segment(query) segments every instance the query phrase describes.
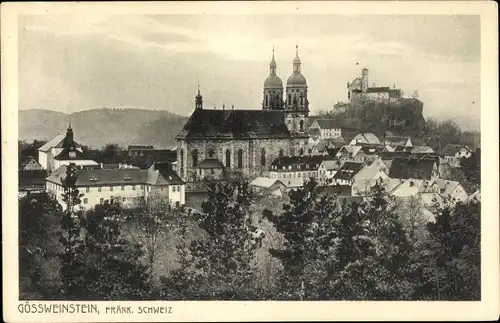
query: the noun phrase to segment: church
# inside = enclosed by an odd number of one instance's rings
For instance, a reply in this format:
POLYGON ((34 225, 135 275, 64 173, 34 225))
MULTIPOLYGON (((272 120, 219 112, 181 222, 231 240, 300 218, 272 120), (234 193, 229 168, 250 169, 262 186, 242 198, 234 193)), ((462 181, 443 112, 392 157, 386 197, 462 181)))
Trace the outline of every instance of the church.
POLYGON ((309 137, 307 130, 309 110, 308 91, 307 82, 301 71, 301 61, 298 54, 298 46, 296 46, 296 54, 292 64, 293 69, 284 89, 282 80, 277 74, 277 66, 274 55, 274 47, 270 66, 270 72, 264 83, 262 109, 228 109, 204 109, 202 96, 199 89, 195 99, 195 109, 176 138, 177 142, 177 171, 182 180, 189 182, 198 182, 204 179, 223 179, 232 174, 236 174, 245 178, 253 178, 261 175, 268 170, 275 159, 281 156, 297 156, 304 155, 308 145, 309 137))

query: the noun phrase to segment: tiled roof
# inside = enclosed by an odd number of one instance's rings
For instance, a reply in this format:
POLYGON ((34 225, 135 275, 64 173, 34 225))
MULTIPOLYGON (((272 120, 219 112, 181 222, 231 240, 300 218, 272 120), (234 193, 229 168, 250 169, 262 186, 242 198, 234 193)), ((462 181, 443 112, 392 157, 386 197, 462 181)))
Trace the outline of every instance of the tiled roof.
POLYGON ((344 145, 346 146, 341 147, 337 153, 336 156, 339 157, 341 156, 344 151, 345 151, 352 157, 356 156, 361 150, 362 147, 360 146, 344 145))
POLYGON ((36 189, 45 189, 45 180, 47 176, 47 170, 28 170, 26 171, 18 171, 18 190, 20 191, 36 189))
POLYGON ((434 151, 431 147, 427 146, 415 146, 411 148, 411 153, 434 153, 434 151))
POLYGON ((322 130, 323 129, 341 129, 342 127, 342 123, 335 119, 316 119, 316 121, 322 130))
POLYGON ((333 185, 331 186, 321 186, 317 187, 317 192, 321 194, 322 193, 328 195, 349 196, 351 196, 351 186, 347 185, 333 185))
POLYGON ((221 162, 217 159, 211 158, 209 158, 204 160, 197 165, 197 168, 204 169, 217 169, 224 168, 224 167, 221 162))
POLYGON ((58 134, 52 139, 38 149, 40 151, 46 152, 50 150, 52 148, 60 144, 64 141, 65 135, 66 134, 58 134))
MULTIPOLYGON (((177 184, 182 184, 183 182, 175 172, 167 168, 158 168, 154 169, 154 164, 149 170, 128 168, 114 169, 82 169, 77 171, 76 187, 99 186, 137 185, 144 184, 156 185, 177 184)), ((49 181, 61 185, 61 177, 65 177, 67 166, 61 166, 46 179, 49 181)))
POLYGON ((336 160, 324 160, 322 163, 328 171, 329 170, 335 170, 339 168, 339 162, 336 160))
POLYGON ((431 180, 433 168, 436 161, 432 159, 408 158, 394 158, 391 165, 389 173, 389 177, 393 178, 404 179, 420 179, 431 180))
POLYGON ((253 186, 267 188, 271 187, 271 186, 278 180, 265 177, 258 177, 256 178, 248 185, 253 186))
POLYGON ((240 139, 263 138, 289 138, 293 137, 308 138, 308 134, 293 135, 289 132, 285 123, 284 115, 284 111, 266 110, 218 110, 196 109, 186 123, 177 137, 180 139, 200 139, 213 138, 228 139, 235 138, 240 139))
POLYGON ((143 150, 143 156, 127 156, 127 163, 144 169, 148 168, 154 163, 160 162, 161 163, 167 162, 171 163, 177 160, 177 152, 174 150, 168 150, 154 149, 150 150, 143 150))
POLYGON ((344 162, 338 171, 337 171, 333 177, 335 179, 347 180, 351 180, 362 168, 365 165, 362 163, 348 162, 344 162))
POLYGON ((386 136, 384 139, 384 140, 394 146, 398 145, 403 146, 404 146, 409 139, 411 139, 410 137, 394 136, 386 136))
POLYGON ((380 141, 377 136, 376 136, 372 133, 360 133, 356 135, 352 140, 358 141, 362 143, 373 144, 381 144, 380 141))
POLYGON ((460 182, 441 179, 435 179, 432 183, 432 185, 437 185, 439 192, 442 196, 447 196, 451 194, 460 184, 461 186, 460 182))
POLYGON ((341 149, 339 148, 328 148, 326 149, 330 157, 331 156, 335 156, 338 152, 341 149))
POLYGON ((39 165, 40 165, 36 159, 32 156, 28 156, 21 164, 21 168, 23 168, 29 164, 29 163, 33 162, 39 165))
POLYGON ((154 148, 154 146, 152 145, 143 145, 136 144, 132 145, 129 145, 128 148, 129 152, 131 150, 153 150, 154 148))

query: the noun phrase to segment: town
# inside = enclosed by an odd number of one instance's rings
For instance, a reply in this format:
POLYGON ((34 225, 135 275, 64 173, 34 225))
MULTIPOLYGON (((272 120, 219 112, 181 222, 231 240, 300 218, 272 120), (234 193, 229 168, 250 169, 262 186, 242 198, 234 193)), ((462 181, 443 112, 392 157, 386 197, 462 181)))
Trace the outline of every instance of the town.
MULTIPOLYGON (((125 150, 110 142, 100 150, 90 149, 78 139, 79 130, 68 121, 67 131, 47 141, 19 142, 19 187, 20 215, 27 208, 34 214, 42 211, 29 205, 40 196, 51 196, 63 215, 82 214, 86 234, 102 234, 95 228, 117 218, 136 212, 155 213, 155 232, 149 221, 140 237, 130 232, 131 241, 141 240, 147 259, 145 272, 161 280, 169 291, 141 292, 125 289, 126 297, 183 299, 191 297, 202 299, 361 299, 368 297, 379 299, 454 298, 475 298, 477 294, 458 295, 438 284, 434 287, 434 276, 417 270, 429 282, 404 295, 390 281, 392 273, 384 277, 387 290, 365 295, 345 284, 358 276, 350 276, 340 283, 327 275, 333 289, 326 291, 314 276, 317 272, 303 273, 307 265, 291 270, 298 262, 279 255, 279 239, 285 239, 285 252, 303 252, 347 240, 341 236, 329 242, 321 240, 340 229, 326 218, 333 212, 340 212, 340 228, 366 230, 362 214, 372 214, 377 220, 391 209, 405 228, 414 248, 435 248, 420 243, 416 233, 433 236, 426 229, 440 224, 445 212, 467 213, 468 208, 479 208, 481 199, 479 136, 473 141, 453 123, 423 119, 423 104, 414 93, 410 98, 394 86, 369 86, 369 71, 367 67, 360 68, 360 75, 347 82, 347 102, 339 102, 322 114, 312 115, 308 94, 307 71, 303 69, 298 45, 285 86, 278 74, 274 48, 262 89, 262 108, 244 109, 234 106, 206 107, 200 85, 194 94, 191 114, 175 138, 176 148, 158 149, 150 143, 130 142, 125 150), (234 279, 244 286, 255 273, 251 268, 253 253, 261 262, 258 281, 265 286, 264 291, 239 293, 235 285, 220 287, 207 283, 200 291, 188 283, 203 278, 184 277, 191 267, 204 268, 219 256, 236 257, 234 279), (168 227, 159 226, 165 214, 175 215, 175 223, 194 220, 205 233, 216 240, 196 240, 188 247, 188 228, 181 226, 171 235, 181 234, 175 246, 165 241, 156 249, 157 235, 170 235, 168 227), (276 273, 281 271, 293 277, 299 269, 301 276, 299 286, 276 273), (310 246, 306 234, 295 237, 299 232, 307 232, 318 241, 310 246), (250 213, 257 216, 256 224, 242 222, 250 213), (320 219, 309 223, 304 214, 320 219), (280 284, 279 293, 273 292, 273 284, 280 284), (286 280, 270 281, 274 274, 286 280), (291 222, 283 225, 282 218, 288 216, 291 222), (318 226, 326 228, 322 234, 315 231, 318 226), (154 240, 146 240, 152 229, 154 240), (291 220, 303 221, 304 228, 291 220), (232 224, 238 229, 225 232, 232 224), (210 286, 217 289, 217 294, 211 294, 210 286), (158 212, 158 201, 164 204, 158 212), (184 289, 192 294, 182 294, 184 289)), ((367 245, 346 242, 339 266, 344 266, 367 245)), ((68 233, 65 242, 68 246, 81 242, 73 219, 63 226, 68 233)), ((385 249, 357 258, 378 259, 379 251, 388 257, 403 257, 393 249, 385 249)), ((26 247, 23 255, 33 263, 35 251, 26 247)), ((42 283, 38 271, 26 286, 42 283)), ((402 229, 395 224, 384 228, 394 235, 402 229)), ((203 276, 224 281, 223 269, 215 275, 203 276)), ((224 262, 219 265, 233 275, 232 265, 224 262)), ((112 300, 114 296, 103 290, 101 297, 112 300)), ((318 256, 311 261, 323 264, 326 260, 318 256)), ((394 240, 400 253, 406 247, 394 240)), ((411 262, 407 254, 398 261, 411 262)), ((383 233, 372 236, 371 239, 382 239, 383 233)), ((143 275, 136 267, 133 275, 143 275)), ((343 275, 354 275, 342 268, 343 275)), ((77 295, 83 295, 77 290, 70 290, 77 295)), ((432 261, 422 255, 423 262, 432 261)), ((89 286, 84 291, 92 295, 89 286)), ((322 252, 333 252, 327 247, 322 252)), ((411 270, 404 265, 401 270, 411 270)))

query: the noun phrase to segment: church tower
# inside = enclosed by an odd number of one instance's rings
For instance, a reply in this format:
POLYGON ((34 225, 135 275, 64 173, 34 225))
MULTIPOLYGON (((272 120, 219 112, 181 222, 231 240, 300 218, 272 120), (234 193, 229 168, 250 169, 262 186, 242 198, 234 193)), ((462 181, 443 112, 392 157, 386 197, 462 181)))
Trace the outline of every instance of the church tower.
POLYGON ((200 89, 198 84, 198 92, 195 98, 195 108, 196 110, 204 108, 203 107, 203 99, 201 94, 200 93, 200 89))
POLYGON ((281 79, 276 75, 276 69, 277 65, 274 56, 274 48, 273 46, 272 59, 270 65, 270 74, 266 79, 264 83, 263 96, 263 110, 283 110, 283 83, 281 79))
POLYGON ((301 73, 301 61, 298 54, 298 44, 296 47, 296 56, 293 61, 293 71, 287 81, 286 92, 285 115, 285 121, 290 132, 301 133, 307 132, 307 119, 309 112, 309 102, 307 98, 307 83, 305 78, 301 73))

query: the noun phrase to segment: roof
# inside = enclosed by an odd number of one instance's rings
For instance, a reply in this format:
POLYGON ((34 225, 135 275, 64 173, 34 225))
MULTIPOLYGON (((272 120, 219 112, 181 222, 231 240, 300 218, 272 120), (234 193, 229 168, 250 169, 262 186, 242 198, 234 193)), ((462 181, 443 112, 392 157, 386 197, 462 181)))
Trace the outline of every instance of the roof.
POLYGON ((461 185, 459 182, 442 179, 435 179, 432 183, 432 185, 436 184, 439 189, 439 193, 443 196, 447 196, 451 195, 456 188, 460 185, 461 185))
POLYGON ((429 181, 416 179, 406 180, 402 181, 396 186, 392 189, 390 193, 394 196, 399 197, 406 197, 415 196, 418 194, 428 190, 430 187, 429 181))
POLYGON ((335 156, 338 152, 341 149, 339 148, 328 148, 326 149, 330 157, 331 156, 335 156))
POLYGON ((310 136, 319 136, 321 135, 320 130, 319 128, 309 128, 308 132, 310 136))
POLYGON ((32 190, 45 189, 45 180, 47 176, 47 170, 29 170, 25 171, 21 169, 18 173, 18 191, 32 190))
POLYGON ((277 180, 276 179, 272 179, 265 177, 257 177, 248 185, 252 186, 256 186, 259 187, 268 188, 272 186, 277 180))
POLYGON ((322 163, 328 171, 329 170, 337 170, 339 167, 340 166, 338 161, 336 160, 324 160, 322 163))
POLYGON ((335 174, 333 177, 335 179, 347 180, 351 180, 361 169, 364 165, 363 163, 348 162, 344 162, 340 168, 335 174))
POLYGON ((270 74, 266 79, 264 83, 264 88, 283 88, 283 84, 282 80, 278 76, 274 74, 270 74))
POLYGON ((413 147, 412 148, 411 153, 434 153, 434 151, 431 147, 427 146, 415 146, 413 147))
POLYGON ((352 157, 356 156, 357 155, 360 150, 361 152, 362 147, 360 146, 345 145, 339 149, 336 155, 338 157, 340 157, 343 151, 346 151, 352 157))
POLYGON ((430 180, 432 176, 432 172, 436 161, 432 159, 423 158, 414 158, 411 157, 407 158, 394 158, 390 167, 389 177, 393 178, 406 179, 421 179, 430 180))
POLYGON ((199 163, 196 167, 202 169, 215 169, 224 168, 224 166, 222 164, 218 159, 208 158, 199 163))
POLYGON ((64 147, 63 151, 54 157, 55 160, 92 160, 85 154, 76 149, 70 150, 64 147))
POLYGON ((365 91, 368 93, 385 93, 390 91, 390 87, 370 87, 365 91))
POLYGON ((463 148, 468 149, 466 150, 471 151, 468 146, 464 145, 452 144, 448 144, 441 150, 441 154, 445 156, 453 156, 457 153, 463 148))
POLYGON ((145 145, 133 144, 128 146, 128 150, 153 150, 154 148, 154 146, 152 145, 145 145))
POLYGON ((317 119, 314 121, 316 121, 321 129, 338 129, 342 128, 342 123, 335 119, 317 119))
POLYGON ((60 144, 64 141, 65 135, 66 134, 58 134, 52 139, 38 149, 40 151, 46 152, 50 150, 52 148, 60 144))
MULTIPOLYGON (((146 184, 155 185, 182 184, 184 183, 174 171, 165 166, 157 166, 153 165, 147 170, 131 168, 111 169, 83 169, 77 170, 76 187, 98 186, 137 185, 146 184)), ((65 178, 66 166, 61 166, 46 179, 49 181, 61 185, 61 177, 65 178)))
POLYGON ((302 187, 304 184, 304 180, 300 178, 292 178, 288 179, 281 179, 280 182, 281 182, 288 188, 293 188, 302 187))
POLYGON ((164 149, 166 150, 158 149, 154 149, 150 150, 143 150, 143 156, 127 156, 127 163, 145 169, 150 167, 153 163, 158 162, 162 163, 167 162, 172 163, 177 160, 177 150, 172 150, 164 149))
POLYGON ((347 185, 333 185, 331 186, 319 186, 317 187, 317 191, 318 193, 322 193, 328 195, 350 196, 351 196, 351 186, 347 185))
POLYGON ((481 200, 481 192, 482 191, 478 190, 476 191, 470 195, 469 194, 468 201, 471 202, 469 201, 480 202, 481 200))
POLYGON ((380 172, 378 171, 386 172, 383 171, 387 169, 384 163, 383 165, 378 165, 374 163, 370 164, 372 165, 362 167, 358 173, 354 176, 358 179, 372 179, 380 172))
POLYGON ((238 110, 234 109, 228 110, 218 110, 196 109, 192 114, 177 137, 177 139, 205 139, 209 138, 226 139, 243 139, 266 138, 306 138, 310 137, 306 133, 300 134, 291 134, 286 126, 283 111, 271 110, 238 110))
POLYGON ((22 169, 23 168, 29 164, 29 163, 33 162, 37 164, 38 165, 40 165, 38 161, 32 156, 28 156, 21 164, 22 169))
POLYGON ((291 166, 291 170, 296 170, 305 171, 317 169, 324 160, 333 159, 329 156, 315 155, 313 156, 282 156, 275 159, 272 163, 271 170, 274 171, 280 170, 289 171, 291 166))
POLYGON ((384 141, 389 143, 393 145, 394 146, 403 146, 405 145, 407 141, 411 139, 410 137, 396 136, 386 136, 384 139, 384 141))
POLYGON ((362 143, 375 144, 381 144, 380 141, 377 136, 376 136, 372 133, 360 133, 356 135, 351 141, 358 141, 362 143))

